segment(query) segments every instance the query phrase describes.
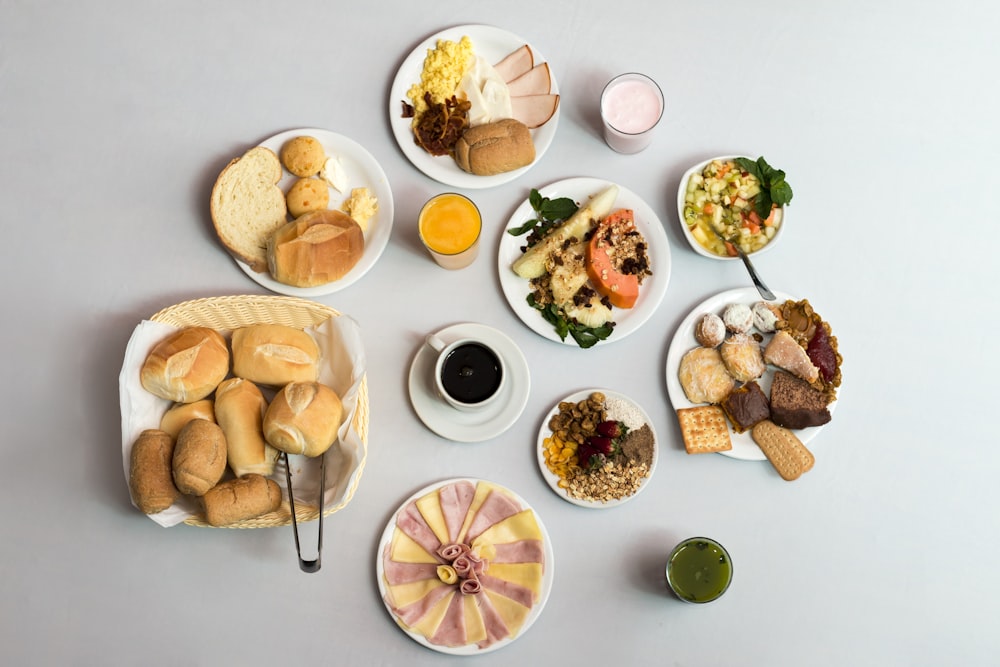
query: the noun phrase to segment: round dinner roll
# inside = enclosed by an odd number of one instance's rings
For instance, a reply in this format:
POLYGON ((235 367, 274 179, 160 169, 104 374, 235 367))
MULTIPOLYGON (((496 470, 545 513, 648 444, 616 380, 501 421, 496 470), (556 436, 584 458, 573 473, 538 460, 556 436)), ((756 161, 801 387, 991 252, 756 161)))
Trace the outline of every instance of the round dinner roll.
POLYGON ((188 403, 200 400, 211 394, 228 373, 230 357, 226 340, 216 330, 206 327, 187 327, 177 331, 160 342, 151 350, 140 371, 140 382, 145 389, 158 397, 182 403, 188 403))
POLYGON ((326 159, 325 150, 319 140, 312 136, 302 135, 294 138, 285 143, 280 150, 280 159, 285 168, 294 175, 301 177, 315 176, 324 166, 326 159))
POLYGON ((277 229, 267 242, 266 252, 269 270, 274 279, 284 284, 300 287, 310 287, 326 284, 342 278, 362 259, 365 245, 364 233, 357 222, 341 211, 325 209, 307 213, 277 229))
POLYGON ((295 382, 287 384, 272 400, 263 419, 264 436, 268 443, 278 450, 291 454, 300 454, 309 457, 319 456, 329 449, 337 438, 337 432, 343 418, 343 407, 339 396, 330 388, 318 382, 295 382))
POLYGON ((227 448, 225 436, 220 426, 205 419, 194 419, 186 424, 179 433, 174 448, 172 462, 173 480, 178 490, 188 495, 201 496, 218 483, 225 472, 227 460, 227 448))
POLYGON ((329 190, 326 183, 316 178, 299 178, 291 187, 286 196, 287 208, 289 213, 293 218, 297 218, 308 212, 325 209, 329 207, 329 190))

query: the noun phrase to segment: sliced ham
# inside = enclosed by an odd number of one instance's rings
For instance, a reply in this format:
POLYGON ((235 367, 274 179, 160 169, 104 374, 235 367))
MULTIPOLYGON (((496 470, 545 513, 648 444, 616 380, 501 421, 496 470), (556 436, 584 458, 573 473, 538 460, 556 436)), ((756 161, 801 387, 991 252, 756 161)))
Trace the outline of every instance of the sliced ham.
POLYGON ((401 621, 408 626, 413 626, 442 599, 448 595, 456 595, 456 590, 454 586, 442 585, 431 590, 424 596, 412 603, 401 608, 394 608, 394 610, 401 621))
POLYGON ((465 519, 467 513, 475 494, 475 487, 471 482, 463 481, 441 487, 439 494, 439 501, 448 531, 450 540, 456 541, 465 519))
POLYGON ((535 599, 535 594, 531 589, 484 573, 479 577, 479 581, 484 588, 511 599, 526 607, 530 608, 533 604, 535 599))
POLYGON ((495 555, 492 561, 498 563, 540 563, 544 562, 544 548, 542 542, 539 540, 528 539, 515 542, 494 545, 495 551, 495 555))
POLYGON ((475 599, 486 631, 486 638, 476 644, 480 648, 485 648, 506 637, 511 633, 504 621, 486 594, 477 595, 475 599))
POLYGON ((429 553, 436 555, 441 543, 428 525, 417 507, 416 502, 412 502, 400 512, 397 519, 397 525, 401 530, 429 553))
POLYGON ((440 624, 430 639, 433 644, 453 647, 462 646, 467 643, 467 635, 465 625, 465 606, 463 596, 454 595, 440 624))
POLYGON ((484 531, 504 519, 517 513, 522 509, 516 502, 504 494, 495 490, 490 492, 483 502, 470 525, 465 540, 470 544, 484 531))
POLYGON ((511 97, 547 94, 551 92, 551 75, 548 63, 542 63, 533 67, 523 74, 511 81, 507 81, 508 90, 511 97))
POLYGON ((409 583, 426 579, 433 579, 437 578, 437 565, 430 563, 404 563, 393 561, 385 557, 383 561, 385 579, 388 585, 395 585, 409 583))
POLYGON ((508 83, 531 69, 534 65, 534 55, 529 45, 524 45, 503 58, 502 60, 494 65, 494 68, 504 81, 508 83))
POLYGON ((559 95, 550 93, 537 95, 526 95, 511 97, 511 104, 513 117, 523 123, 529 128, 533 129, 545 124, 556 112, 559 102, 559 95))

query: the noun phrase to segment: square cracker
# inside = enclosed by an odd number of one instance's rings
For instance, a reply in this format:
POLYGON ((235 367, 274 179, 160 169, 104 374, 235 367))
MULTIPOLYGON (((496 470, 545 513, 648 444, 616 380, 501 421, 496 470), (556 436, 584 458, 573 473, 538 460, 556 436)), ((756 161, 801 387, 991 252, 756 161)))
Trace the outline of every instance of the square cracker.
POLYGON ((764 420, 755 425, 751 432, 753 438, 782 478, 788 481, 793 481, 813 468, 815 460, 814 455, 809 451, 794 433, 787 429, 779 426, 768 420, 764 420))
POLYGON ((731 450, 732 446, 727 420, 724 412, 718 405, 709 405, 677 409, 677 414, 685 447, 689 454, 713 453, 731 450))

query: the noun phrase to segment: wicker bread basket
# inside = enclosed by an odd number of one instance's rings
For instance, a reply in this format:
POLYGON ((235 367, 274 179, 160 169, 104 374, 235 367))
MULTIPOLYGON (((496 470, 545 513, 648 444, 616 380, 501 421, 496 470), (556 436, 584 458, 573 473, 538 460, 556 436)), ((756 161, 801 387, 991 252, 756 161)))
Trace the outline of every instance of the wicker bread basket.
MULTIPOLYGON (((254 324, 279 324, 300 328, 316 326, 330 318, 340 316, 339 312, 325 305, 295 297, 252 295, 240 295, 197 299, 170 306, 153 315, 150 320, 179 327, 202 326, 223 330, 229 330, 254 324)), ((342 509, 352 499, 361 478, 367 455, 369 412, 367 378, 363 376, 358 394, 357 408, 351 426, 359 435, 364 448, 358 469, 351 479, 351 485, 342 500, 334 506, 324 508, 323 515, 328 516, 342 509)), ((291 524, 291 514, 287 498, 278 510, 253 519, 242 521, 226 527, 243 529, 277 527, 291 524)), ((297 522, 304 522, 319 519, 319 507, 296 501, 295 506, 297 522)), ((201 513, 184 520, 187 525, 210 527, 201 513)))

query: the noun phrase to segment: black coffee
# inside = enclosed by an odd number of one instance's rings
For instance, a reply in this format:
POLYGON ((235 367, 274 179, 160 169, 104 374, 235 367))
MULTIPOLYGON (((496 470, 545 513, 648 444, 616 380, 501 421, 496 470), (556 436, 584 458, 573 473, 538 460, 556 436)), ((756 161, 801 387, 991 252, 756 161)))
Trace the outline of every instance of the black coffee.
POLYGON ((458 346, 449 354, 442 365, 441 376, 442 385, 449 396, 458 401, 471 404, 479 403, 491 397, 500 387, 502 376, 502 370, 499 360, 491 350, 477 343, 469 343, 458 346))

